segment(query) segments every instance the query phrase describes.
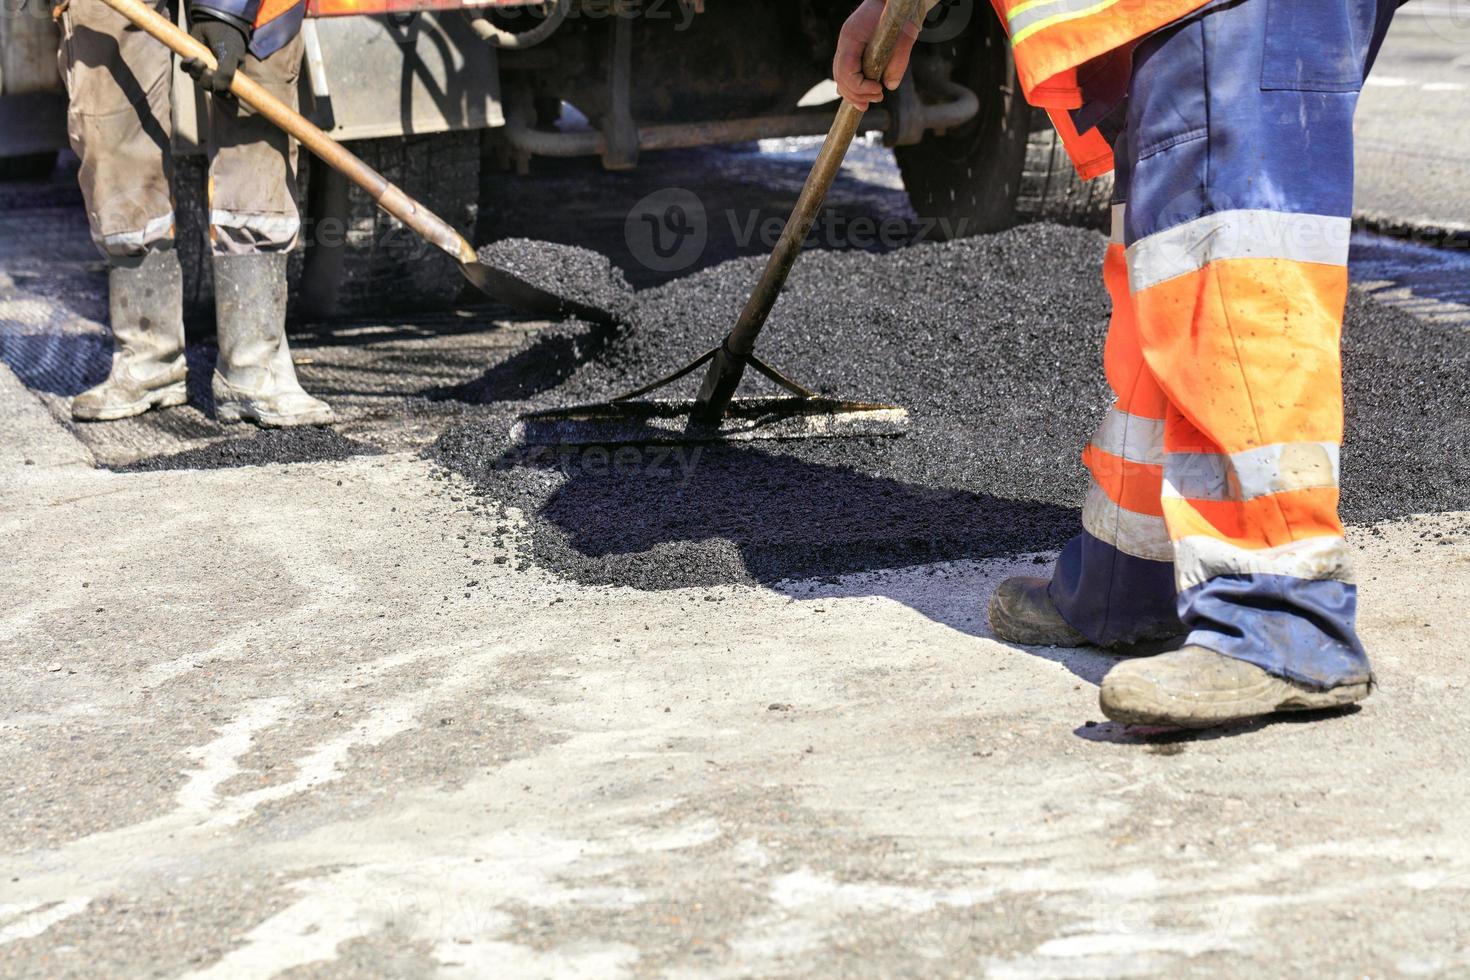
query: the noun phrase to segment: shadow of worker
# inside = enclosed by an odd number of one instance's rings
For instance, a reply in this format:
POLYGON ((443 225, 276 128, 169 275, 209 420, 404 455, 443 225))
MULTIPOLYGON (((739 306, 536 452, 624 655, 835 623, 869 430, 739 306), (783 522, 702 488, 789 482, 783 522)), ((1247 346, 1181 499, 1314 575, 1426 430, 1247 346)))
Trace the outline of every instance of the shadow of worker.
MULTIPOLYGON (((543 523, 532 546, 550 565, 586 584, 614 584, 652 590, 754 582, 799 600, 881 595, 966 635, 992 639, 983 608, 995 584, 1006 574, 1044 574, 1051 557, 1034 553, 1057 548, 1076 531, 1077 511, 1049 502, 1013 499, 963 488, 921 485, 811 458, 796 444, 773 453, 750 443, 674 447, 595 447, 508 456, 501 462, 559 471, 563 479, 537 512, 543 523)), ((1060 664, 1090 683, 1097 683, 1116 660, 1091 649, 1016 648, 1060 664)))

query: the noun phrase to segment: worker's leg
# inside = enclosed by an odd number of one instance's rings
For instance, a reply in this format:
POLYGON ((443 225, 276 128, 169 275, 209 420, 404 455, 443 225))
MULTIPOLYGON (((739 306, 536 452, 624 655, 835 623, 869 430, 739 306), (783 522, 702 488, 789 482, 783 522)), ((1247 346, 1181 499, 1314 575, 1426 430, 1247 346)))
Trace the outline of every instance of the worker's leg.
POLYGON ((1168 399, 1162 509, 1174 547, 1180 611, 1193 651, 1118 667, 1114 692, 1142 684, 1167 701, 1171 664, 1240 688, 1209 710, 1254 714, 1274 708, 1235 696, 1247 689, 1281 693, 1294 687, 1260 682, 1282 677, 1304 691, 1367 690, 1370 667, 1354 626, 1356 599, 1349 553, 1337 514, 1339 449, 1343 428, 1339 343, 1346 288, 1352 188, 1352 114, 1371 49, 1388 22, 1377 0, 1326 0, 1286 4, 1243 0, 1146 39, 1136 52, 1127 129, 1133 157, 1132 202, 1125 225, 1129 277, 1144 358, 1168 399), (1235 663, 1202 671, 1199 658, 1220 655, 1235 663))
POLYGON ((1167 401, 1143 359, 1125 264, 1123 226, 1129 183, 1125 137, 1114 147, 1118 164, 1112 209, 1114 230, 1104 258, 1103 277, 1113 305, 1105 352, 1105 370, 1116 399, 1082 455, 1093 479, 1083 509, 1084 531, 1066 545, 1049 580, 1018 577, 1001 584, 991 602, 991 625, 997 637, 1015 642, 1062 645, 1089 643, 1116 648, 1181 636, 1184 630, 1176 612, 1172 551, 1161 508, 1164 419, 1167 401))
POLYGON ((1131 178, 1125 135, 1114 149, 1123 162, 1115 175, 1112 232, 1104 263, 1104 281, 1113 305, 1104 354, 1105 371, 1115 400, 1082 455, 1092 479, 1083 510, 1084 532, 1067 544, 1053 573, 1049 593, 1059 612, 1094 643, 1106 646, 1161 639, 1184 633, 1176 612, 1172 551, 1161 507, 1164 419, 1167 400, 1143 358, 1134 306, 1128 287, 1123 234, 1131 178))
MULTIPOLYGON (((219 353, 213 385, 217 413, 223 421, 249 419, 268 425, 324 424, 333 418, 327 405, 303 392, 296 377, 285 333, 288 253, 299 240, 300 222, 296 199, 297 149, 293 140, 253 110, 232 98, 214 98, 211 107, 210 176, 210 228, 215 279, 219 353)), ((299 36, 264 60, 249 55, 240 70, 293 109, 297 104, 297 86, 303 47, 299 36)))
POLYGON ((79 180, 94 241, 109 262, 109 301, 114 350, 109 379, 73 400, 73 415, 82 420, 118 419, 158 406, 181 404, 185 401, 181 273, 173 247, 174 219, 170 186, 170 58, 168 50, 98 0, 72 0, 63 15, 60 66, 69 91, 68 128, 71 145, 81 161, 79 180))
MULTIPOLYGON (((290 251, 298 244, 301 223, 296 199, 298 150, 294 140, 251 108, 232 98, 211 99, 210 114, 210 155, 209 218, 212 247, 216 257, 290 251)), ((265 60, 248 54, 241 67, 241 71, 291 108, 298 107, 298 82, 304 44, 299 35, 265 60)))

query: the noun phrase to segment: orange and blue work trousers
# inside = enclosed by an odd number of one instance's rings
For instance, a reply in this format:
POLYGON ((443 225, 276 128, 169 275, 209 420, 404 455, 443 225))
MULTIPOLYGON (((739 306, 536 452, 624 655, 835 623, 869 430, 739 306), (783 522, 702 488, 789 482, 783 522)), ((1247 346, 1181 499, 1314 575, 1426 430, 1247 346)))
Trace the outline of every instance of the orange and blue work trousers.
POLYGON ((1104 367, 1116 400, 1083 454, 1093 481, 1083 511, 1084 532, 1065 546, 1049 592, 1064 617, 1097 644, 1110 644, 1187 629, 1189 642, 1256 665, 1317 689, 1369 680, 1370 664, 1356 631, 1356 597, 1351 558, 1338 513, 1343 415, 1340 350, 1352 197, 1352 120, 1359 91, 1397 4, 1394 0, 1239 0, 1209 7, 1143 39, 1135 49, 1123 124, 1113 146, 1117 175, 1112 236, 1103 271, 1113 308, 1104 367))

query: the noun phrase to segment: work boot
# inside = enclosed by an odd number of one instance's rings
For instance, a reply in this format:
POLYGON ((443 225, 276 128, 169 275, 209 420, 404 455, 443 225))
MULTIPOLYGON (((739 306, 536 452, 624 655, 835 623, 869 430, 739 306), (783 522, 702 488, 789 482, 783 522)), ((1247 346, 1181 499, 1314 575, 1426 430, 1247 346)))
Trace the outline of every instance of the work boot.
POLYGON ((1007 579, 1000 583, 991 598, 988 612, 991 629, 997 639, 1017 644, 1073 647, 1086 645, 1091 641, 1064 619, 1049 596, 1049 580, 1037 577, 1018 576, 1007 579))
POLYGON ((1106 716, 1121 723, 1203 728, 1279 712, 1323 709, 1347 705, 1365 699, 1371 691, 1371 683, 1348 684, 1321 691, 1271 674, 1256 665, 1193 644, 1170 653, 1118 664, 1105 676, 1100 689, 1100 707, 1106 716))
MULTIPOLYGON (((991 597, 988 613, 993 635, 999 640, 1023 645, 1077 647, 1092 644, 1090 640, 1063 618, 1049 595, 1050 581, 1042 578, 1019 576, 1004 580, 991 597)), ((1180 623, 1177 629, 1162 627, 1139 636, 1135 640, 1104 645, 1100 648, 1118 656, 1150 656, 1180 646, 1185 635, 1180 623)))
POLYGON ((246 419, 271 427, 330 424, 335 419, 329 405, 305 393, 297 380, 284 329, 287 298, 287 254, 278 252, 213 257, 218 339, 218 357, 212 383, 217 419, 228 424, 246 419))
POLYGON ((184 325, 182 317, 182 274, 177 254, 172 246, 151 249, 141 259, 115 261, 108 272, 109 312, 114 347, 108 379, 73 398, 71 409, 73 418, 80 421, 110 421, 138 415, 152 408, 184 405, 187 399, 184 325))

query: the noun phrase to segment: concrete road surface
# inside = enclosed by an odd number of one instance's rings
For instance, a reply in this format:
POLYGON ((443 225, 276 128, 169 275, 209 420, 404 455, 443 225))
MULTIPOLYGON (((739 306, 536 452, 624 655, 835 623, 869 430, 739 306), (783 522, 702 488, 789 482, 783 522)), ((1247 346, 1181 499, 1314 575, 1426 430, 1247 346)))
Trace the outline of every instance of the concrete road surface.
POLYGON ((481 502, 410 454, 224 471, 120 475, 97 470, 33 397, 0 368, 0 549, 6 564, 0 627, 0 974, 7 977, 650 976, 1462 976, 1470 974, 1470 662, 1462 648, 1470 583, 1470 514, 1433 515, 1353 534, 1362 551, 1363 627, 1382 687, 1362 709, 1308 722, 1289 719, 1190 737, 1124 730, 1098 715, 1095 685, 1111 660, 1095 652, 1014 649, 987 637, 979 602, 1014 565, 961 563, 787 586, 645 593, 570 585, 517 565, 517 520, 498 542, 487 533, 481 502))
POLYGON ((1470 4, 1460 0, 1414 0, 1399 9, 1383 49, 1363 92, 1356 124, 1357 146, 1356 210, 1390 226, 1401 225, 1470 232, 1470 96, 1470 4))

